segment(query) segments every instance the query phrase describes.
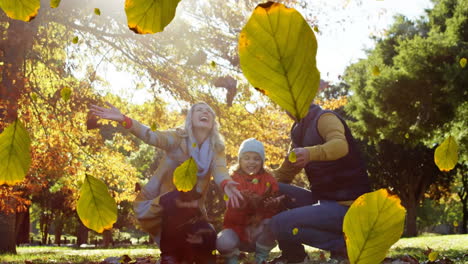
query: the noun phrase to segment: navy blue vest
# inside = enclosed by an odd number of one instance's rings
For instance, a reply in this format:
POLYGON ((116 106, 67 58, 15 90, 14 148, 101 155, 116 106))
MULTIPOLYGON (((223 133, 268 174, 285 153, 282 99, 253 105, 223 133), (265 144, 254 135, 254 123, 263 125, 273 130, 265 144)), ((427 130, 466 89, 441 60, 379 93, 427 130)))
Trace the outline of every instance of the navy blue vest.
POLYGON ((370 191, 370 187, 368 177, 365 166, 353 137, 345 121, 335 113, 331 111, 321 109, 319 105, 312 104, 309 109, 307 116, 297 123, 294 123, 291 132, 291 136, 294 147, 304 147, 324 144, 325 142, 318 132, 317 124, 321 115, 328 112, 334 113, 340 119, 344 126, 346 139, 349 146, 349 151, 347 155, 337 160, 331 161, 311 161, 305 166, 305 171, 309 181, 312 194, 315 200, 333 200, 338 201, 353 200, 365 193, 370 191))

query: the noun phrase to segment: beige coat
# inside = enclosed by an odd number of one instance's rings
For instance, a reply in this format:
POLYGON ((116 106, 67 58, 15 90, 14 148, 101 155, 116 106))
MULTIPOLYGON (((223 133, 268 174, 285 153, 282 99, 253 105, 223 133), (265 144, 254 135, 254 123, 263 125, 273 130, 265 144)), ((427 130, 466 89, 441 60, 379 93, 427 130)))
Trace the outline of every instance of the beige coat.
MULTIPOLYGON (((159 203, 160 196, 175 189, 173 182, 173 172, 178 166, 190 157, 187 144, 188 136, 184 129, 179 129, 167 131, 154 131, 132 119, 132 127, 128 130, 146 143, 152 145, 165 151, 165 156, 155 173, 137 196, 134 202, 134 211, 143 229, 151 235, 158 242, 160 237, 162 216, 162 209, 159 203)), ((226 165, 226 160, 224 148, 216 150, 208 173, 203 177, 198 177, 197 185, 197 189, 203 190, 203 201, 204 199, 211 175, 219 186, 225 179, 230 179, 226 165)), ((206 212, 203 205, 201 211, 206 212)))

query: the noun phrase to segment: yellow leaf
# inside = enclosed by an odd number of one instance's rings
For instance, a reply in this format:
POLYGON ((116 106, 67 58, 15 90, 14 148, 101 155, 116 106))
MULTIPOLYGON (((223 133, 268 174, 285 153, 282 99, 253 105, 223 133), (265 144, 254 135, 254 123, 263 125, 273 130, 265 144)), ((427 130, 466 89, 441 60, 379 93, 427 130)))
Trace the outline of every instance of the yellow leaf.
POLYGON ((195 185, 197 181, 197 174, 198 168, 196 163, 194 159, 193 158, 189 158, 179 166, 175 169, 173 177, 173 182, 177 190, 185 192, 192 190, 195 185))
POLYGON ((229 198, 225 193, 223 197, 224 201, 228 201, 229 199, 229 198))
POLYGON ((432 251, 428 256, 429 261, 436 261, 438 259, 439 253, 435 251, 432 251))
POLYGON ((138 34, 150 34, 163 31, 166 26, 172 21, 175 15, 177 6, 180 0, 125 0, 125 10, 127 18, 128 28, 138 34))
POLYGON ((288 160, 293 163, 295 163, 297 161, 297 157, 295 152, 293 151, 291 151, 288 156, 288 160))
POLYGON ((192 147, 195 148, 197 147, 197 145, 194 141, 194 143, 192 143, 192 147))
POLYGON ((455 137, 450 136, 449 137, 445 139, 441 145, 437 147, 435 151, 434 158, 435 163, 441 171, 449 171, 454 168, 458 161, 458 147, 457 143, 454 138, 455 137))
POLYGON ((266 182, 266 186, 269 187, 271 186, 271 183, 270 182, 266 182))
POLYGON ((13 19, 21 20, 26 22, 30 21, 36 17, 40 8, 40 0, 24 0, 20 1, 16 0, 0 0, 0 7, 5 13, 9 17, 13 19))
POLYGON ((68 87, 63 87, 61 90, 60 95, 61 93, 61 97, 64 101, 68 101, 70 99, 71 93, 72 92, 70 88, 68 87))
POLYGON ((289 8, 280 3, 268 2, 257 5, 251 16, 239 35, 238 44, 238 50, 241 68, 244 75, 251 85, 265 92, 270 99, 299 120, 306 116, 310 105, 318 90, 320 81, 320 74, 316 66, 317 41, 314 32, 300 13, 293 8, 289 8), (274 43, 274 45, 265 45, 265 43, 274 43), (287 37, 280 32, 287 32, 287 37))
POLYGON ((156 131, 157 129, 157 125, 154 121, 151 125, 151 129, 152 131, 156 131))
POLYGON ((51 8, 57 8, 59 5, 61 1, 62 0, 50 0, 50 4, 51 8))
POLYGON ((292 234, 295 235, 297 235, 298 231, 299 231, 298 228, 293 228, 292 230, 292 234))
POLYGON ((390 247, 401 237, 404 226, 406 210, 401 204, 400 199, 395 195, 390 195, 386 189, 380 189, 380 190, 365 194, 360 196, 350 207, 344 218, 343 226, 349 259, 351 264, 355 263, 362 264, 370 264, 381 263, 390 247))
POLYGON ((379 67, 375 65, 374 67, 373 65, 372 74, 374 76, 378 76, 380 75, 380 71, 379 67))
POLYGON ((467 63, 467 59, 465 58, 461 58, 459 62, 461 67, 461 68, 465 68, 465 67, 467 63))
POLYGON ((102 181, 87 174, 80 190, 80 197, 77 203, 77 211, 79 217, 85 226, 101 234, 105 229, 111 229, 113 225, 117 220, 117 206, 114 198, 110 195, 106 184, 102 181))
POLYGON ((216 250, 214 250, 210 253, 213 255, 216 255, 216 250))
POLYGON ((94 14, 98 15, 99 17, 101 14, 101 12, 99 8, 95 8, 94 10, 94 14))
POLYGON ((214 68, 215 66, 216 68, 216 62, 213 61, 212 60, 210 65, 212 65, 210 66, 214 68))
POLYGON ((458 227, 458 221, 454 221, 453 223, 454 227, 458 227))
POLYGON ((314 31, 318 33, 319 33, 318 25, 317 27, 316 24, 313 28, 314 31))
POLYGON ((31 165, 31 156, 30 152, 31 142, 28 132, 22 123, 17 119, 0 133, 0 185, 6 184, 9 185, 14 185, 22 181, 25 177, 31 165))
POLYGON ((31 93, 31 99, 33 102, 37 101, 37 94, 33 93, 31 93))
POLYGON ((78 36, 75 36, 72 40, 72 42, 73 44, 77 44, 79 40, 78 36))

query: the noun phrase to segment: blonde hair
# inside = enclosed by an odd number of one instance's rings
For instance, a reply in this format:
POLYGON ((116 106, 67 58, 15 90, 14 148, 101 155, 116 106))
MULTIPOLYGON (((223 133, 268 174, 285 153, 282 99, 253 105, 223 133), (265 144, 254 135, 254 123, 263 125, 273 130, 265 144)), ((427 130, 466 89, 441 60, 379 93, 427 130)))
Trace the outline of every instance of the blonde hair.
POLYGON ((204 105, 208 107, 209 111, 213 116, 213 126, 210 133, 209 138, 211 145, 212 149, 219 151, 225 149, 224 140, 222 136, 219 132, 219 124, 217 120, 216 119, 216 114, 214 111, 207 103, 203 102, 199 102, 192 105, 187 113, 186 119, 185 120, 185 124, 184 128, 191 142, 195 142, 195 138, 193 134, 192 119, 192 114, 194 110, 194 108, 198 105, 204 105))

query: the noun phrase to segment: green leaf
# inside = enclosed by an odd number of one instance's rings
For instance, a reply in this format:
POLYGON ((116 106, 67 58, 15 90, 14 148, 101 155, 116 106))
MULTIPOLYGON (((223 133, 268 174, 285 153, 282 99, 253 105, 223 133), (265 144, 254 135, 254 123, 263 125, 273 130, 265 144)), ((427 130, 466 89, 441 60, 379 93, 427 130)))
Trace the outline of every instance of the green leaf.
POLYGON ((117 206, 115 200, 111 196, 105 183, 98 179, 87 174, 80 190, 80 197, 77 203, 77 211, 79 217, 85 226, 101 234, 105 229, 111 229, 113 225, 117 220, 117 206))
POLYGON ((299 120, 306 116, 310 105, 316 94, 319 86, 320 74, 316 66, 317 41, 312 30, 300 13, 294 9, 286 7, 282 4, 270 2, 257 6, 249 20, 240 33, 238 46, 241 67, 244 75, 253 86, 262 91, 272 100, 299 120))
POLYGON ((14 0, 0 0, 0 7, 5 13, 9 17, 13 19, 21 20, 27 22, 31 21, 33 19, 37 16, 40 5, 40 0, 20 0, 22 1, 14 0))
POLYGON ((395 195, 390 195, 386 189, 382 189, 362 195, 351 205, 345 216, 343 224, 343 230, 345 234, 348 256, 351 264, 370 264, 381 263, 390 247, 399 240, 403 232, 406 210, 401 204, 400 199, 395 195))
POLYGON ((465 68, 465 67, 467 63, 467 59, 465 58, 461 58, 459 62, 461 67, 461 68, 465 68))
POLYGON ((216 63, 215 61, 211 61, 210 66, 214 68, 215 68, 217 64, 216 63))
POLYGON ((179 166, 175 169, 174 173, 173 182, 176 188, 180 191, 187 192, 193 189, 197 181, 197 174, 198 168, 196 163, 194 159, 193 158, 189 158, 179 166))
POLYGON ((51 8, 57 8, 60 4, 61 0, 50 0, 50 4, 51 8))
POLYGON ((71 93, 72 92, 70 88, 68 87, 63 87, 61 90, 60 95, 61 93, 61 97, 64 101, 68 101, 70 99, 71 93))
POLYGON ((78 36, 75 36, 72 40, 72 42, 73 44, 77 44, 79 40, 78 36))
POLYGON ((94 10, 94 14, 98 15, 99 17, 101 14, 101 12, 99 8, 95 8, 94 10))
POLYGON ((163 31, 164 29, 174 18, 177 6, 180 0, 125 0, 125 10, 127 17, 127 22, 130 29, 136 33, 141 34, 150 34, 163 31))
POLYGON ((458 145, 454 137, 450 136, 449 137, 445 139, 441 145, 436 148, 434 156, 434 160, 440 171, 449 171, 453 169, 457 163, 458 161, 458 145))
POLYGON ((20 121, 16 120, 6 128, 0 135, 0 185, 6 184, 9 185, 13 185, 22 181, 28 171, 31 164, 31 156, 30 151, 31 141, 27 131, 20 121))

